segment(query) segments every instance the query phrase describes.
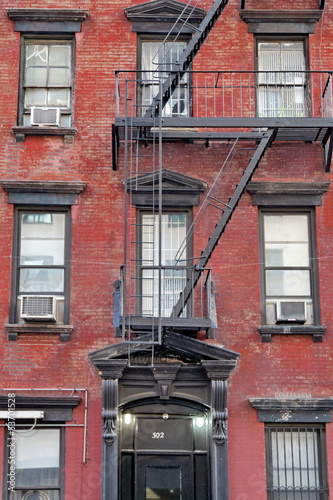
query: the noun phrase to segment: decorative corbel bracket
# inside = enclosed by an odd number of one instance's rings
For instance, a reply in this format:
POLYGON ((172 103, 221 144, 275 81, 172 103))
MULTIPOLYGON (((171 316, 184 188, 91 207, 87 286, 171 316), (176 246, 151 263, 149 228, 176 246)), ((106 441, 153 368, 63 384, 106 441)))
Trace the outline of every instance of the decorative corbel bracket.
POLYGON ((180 367, 180 364, 174 364, 170 365, 156 365, 152 368, 152 372, 157 383, 158 389, 158 394, 161 400, 169 400, 171 393, 171 389, 172 383, 175 379, 178 371, 180 367))
POLYGON ((111 445, 114 441, 117 435, 118 397, 118 381, 119 380, 115 379, 102 380, 103 410, 102 408, 103 430, 102 435, 104 440, 106 444, 111 445))

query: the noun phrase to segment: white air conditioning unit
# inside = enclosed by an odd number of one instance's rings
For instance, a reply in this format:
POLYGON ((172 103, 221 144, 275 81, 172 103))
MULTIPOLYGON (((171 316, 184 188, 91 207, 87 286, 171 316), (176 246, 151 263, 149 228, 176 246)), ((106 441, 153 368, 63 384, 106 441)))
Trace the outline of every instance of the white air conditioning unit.
POLYGON ((60 108, 54 107, 34 107, 34 105, 31 109, 31 125, 48 126, 59 126, 60 122, 60 108))
POLYGON ((21 300, 20 317, 26 321, 56 321, 56 296, 34 295, 22 295, 20 298, 21 300))
POLYGON ((276 301, 276 323, 293 323, 304 324, 306 321, 306 301, 276 301))

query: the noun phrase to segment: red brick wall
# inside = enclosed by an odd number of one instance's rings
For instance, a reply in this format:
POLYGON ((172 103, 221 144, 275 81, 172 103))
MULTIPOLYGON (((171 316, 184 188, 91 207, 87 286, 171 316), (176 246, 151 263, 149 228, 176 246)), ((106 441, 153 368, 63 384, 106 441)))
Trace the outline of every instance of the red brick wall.
MULTIPOLYGON (((121 152, 118 172, 111 170, 111 126, 115 113, 115 87, 114 70, 136 68, 136 36, 124 14, 123 9, 141 1, 43 1, 43 8, 89 8, 90 16, 82 25, 82 32, 76 35, 75 122, 78 132, 73 144, 64 144, 63 138, 27 136, 25 143, 16 143, 11 129, 16 124, 19 72, 20 33, 14 32, 14 23, 6 15, 6 9, 38 6, 27 0, 4 0, 0 12, 0 29, 2 41, 0 48, 0 179, 59 180, 82 180, 88 185, 72 209, 71 319, 74 329, 70 342, 61 342, 56 335, 22 335, 17 342, 8 342, 4 326, 9 319, 13 208, 7 201, 7 194, 0 189, 0 215, 1 227, 0 250, 0 332, 1 386, 6 388, 77 387, 89 389, 87 445, 87 463, 82 465, 83 431, 81 427, 66 429, 66 500, 99 499, 101 454, 101 380, 88 358, 88 353, 117 341, 112 323, 112 284, 118 277, 123 258, 123 165, 121 152)), ((250 194, 245 193, 211 261, 217 295, 219 326, 214 342, 242 354, 238 366, 230 381, 229 459, 230 481, 230 500, 264 500, 266 496, 264 425, 257 422, 257 414, 248 401, 249 397, 273 397, 278 394, 307 394, 313 397, 331 397, 332 393, 333 305, 333 286, 331 277, 333 206, 332 193, 330 189, 323 197, 323 205, 316 209, 317 243, 322 324, 328 326, 322 343, 313 343, 311 336, 274 336, 271 343, 262 343, 258 328, 260 321, 260 287, 257 207, 252 206, 250 194)), ((231 0, 194 63, 194 69, 254 69, 254 39, 238 15, 238 0, 231 0)), ((323 151, 320 144, 276 143, 266 152, 253 180, 278 181, 331 181, 332 174, 325 173, 323 151)), ((164 149, 165 167, 204 180, 210 186, 230 147, 224 143, 213 143, 207 150, 203 143, 189 144, 167 144, 164 149)), ((332 69, 333 35, 333 6, 327 1, 324 13, 309 41, 311 69, 332 69)), ((239 152, 220 189, 221 194, 235 184, 247 163, 248 152, 239 152)), ((199 255, 209 236, 210 224, 207 218, 195 237, 195 255, 199 255)), ((333 480, 332 458, 333 440, 331 424, 327 424, 327 437, 330 484, 333 480)), ((294 0, 293 9, 318 8, 317 0, 294 0)), ((77 422, 82 423, 84 414, 83 403, 73 412, 77 422)), ((262 8, 263 0, 247 0, 246 8, 262 8)), ((276 0, 272 8, 289 9, 290 1, 276 0)), ((208 9, 212 2, 202 0, 199 6, 208 9)))

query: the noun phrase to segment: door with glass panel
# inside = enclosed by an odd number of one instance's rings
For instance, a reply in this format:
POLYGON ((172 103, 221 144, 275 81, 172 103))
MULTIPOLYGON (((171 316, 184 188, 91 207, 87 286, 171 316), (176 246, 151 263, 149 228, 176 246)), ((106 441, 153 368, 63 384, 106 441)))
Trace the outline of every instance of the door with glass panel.
POLYGON ((138 457, 138 487, 137 500, 193 500, 193 485, 191 479, 191 460, 189 456, 180 456, 146 455, 138 457))
POLYGON ((259 41, 258 46, 258 112, 260 117, 302 117, 307 116, 307 110, 306 95, 307 83, 305 70, 304 41, 259 41))
POLYGON ((120 454, 121 460, 120 482, 121 500, 208 500, 210 495, 209 456, 208 452, 209 430, 209 419, 207 414, 194 410, 182 409, 183 415, 173 415, 171 406, 162 408, 158 404, 155 414, 136 414, 131 412, 124 412, 121 421, 121 429, 120 436, 121 450, 120 454))
POLYGON ((139 288, 138 312, 145 316, 159 316, 166 317, 171 315, 172 309, 185 285, 187 276, 187 251, 185 247, 188 217, 188 212, 165 212, 161 215, 147 212, 141 213, 139 245, 140 256, 139 260, 140 264, 138 271, 140 279, 138 284, 139 288), (184 247, 184 252, 180 249, 184 247))

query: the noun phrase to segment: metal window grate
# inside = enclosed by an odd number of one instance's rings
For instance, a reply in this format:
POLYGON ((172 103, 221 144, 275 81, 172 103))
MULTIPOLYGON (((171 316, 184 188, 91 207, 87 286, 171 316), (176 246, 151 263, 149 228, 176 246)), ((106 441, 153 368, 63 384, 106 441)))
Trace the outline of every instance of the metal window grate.
POLYGON ((322 500, 326 499, 324 464, 322 437, 323 428, 316 426, 270 426, 266 428, 267 436, 267 462, 268 496, 268 500, 322 500))

